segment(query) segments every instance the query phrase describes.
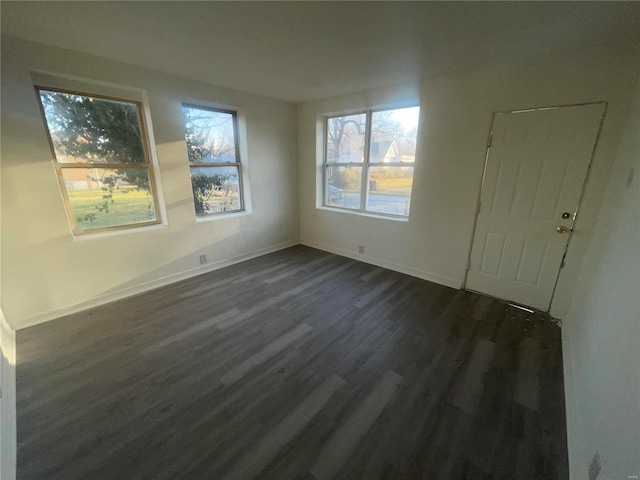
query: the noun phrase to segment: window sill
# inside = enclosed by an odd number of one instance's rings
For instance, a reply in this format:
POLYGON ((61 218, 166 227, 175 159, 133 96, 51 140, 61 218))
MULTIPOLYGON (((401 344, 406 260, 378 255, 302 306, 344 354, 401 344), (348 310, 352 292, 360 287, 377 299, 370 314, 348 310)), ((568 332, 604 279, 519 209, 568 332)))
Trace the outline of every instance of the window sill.
POLYGON ((380 214, 372 212, 365 212, 358 210, 353 210, 344 208, 332 207, 323 205, 315 207, 318 208, 316 209, 339 213, 343 213, 365 217, 384 220, 389 220, 404 223, 408 223, 410 217, 380 214))
POLYGON ((216 221, 220 220, 233 218, 246 216, 251 215, 251 211, 244 210, 240 211, 226 213, 222 213, 210 214, 206 216, 196 216, 196 223, 204 223, 212 221, 216 221))
POLYGON ((74 241, 86 241, 94 239, 137 233, 142 233, 150 231, 163 229, 169 226, 165 223, 161 222, 143 226, 119 229, 94 233, 88 233, 80 235, 72 235, 74 241))

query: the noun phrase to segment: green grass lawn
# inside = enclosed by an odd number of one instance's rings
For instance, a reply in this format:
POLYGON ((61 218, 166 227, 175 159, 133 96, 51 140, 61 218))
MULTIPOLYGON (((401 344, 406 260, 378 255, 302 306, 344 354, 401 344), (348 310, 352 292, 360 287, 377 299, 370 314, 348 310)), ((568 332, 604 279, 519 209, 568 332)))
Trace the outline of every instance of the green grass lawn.
POLYGON ((375 179, 377 185, 377 189, 376 193, 382 195, 386 194, 388 195, 409 196, 411 191, 413 177, 391 178, 380 177, 375 179))
POLYGON ((113 198, 108 200, 108 212, 104 211, 100 212, 96 207, 104 203, 103 195, 109 194, 101 189, 69 190, 68 195, 72 207, 78 230, 83 231, 130 224, 151 221, 156 219, 156 215, 153 202, 153 197, 147 192, 143 190, 138 190, 134 187, 122 187, 113 190, 113 198), (83 219, 87 214, 95 214, 94 221, 83 219))

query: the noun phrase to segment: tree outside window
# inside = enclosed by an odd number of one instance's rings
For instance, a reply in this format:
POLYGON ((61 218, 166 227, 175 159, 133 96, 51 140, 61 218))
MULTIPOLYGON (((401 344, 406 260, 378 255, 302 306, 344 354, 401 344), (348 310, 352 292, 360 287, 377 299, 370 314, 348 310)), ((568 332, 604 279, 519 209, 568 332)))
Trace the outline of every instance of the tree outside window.
POLYGON ((372 111, 326 118, 325 155, 325 182, 324 205, 365 212, 371 212, 393 216, 409 216, 417 138, 419 107, 411 107, 391 110, 372 111))
POLYGON ((205 216, 244 210, 241 176, 241 165, 237 143, 237 117, 236 112, 183 104, 182 110, 185 128, 185 134, 195 211, 197 216, 205 216))
POLYGON ((89 94, 41 88, 37 88, 57 172, 62 188, 67 210, 74 234, 78 235, 93 232, 159 223, 157 203, 154 190, 153 179, 140 103, 128 100, 109 98, 89 94))

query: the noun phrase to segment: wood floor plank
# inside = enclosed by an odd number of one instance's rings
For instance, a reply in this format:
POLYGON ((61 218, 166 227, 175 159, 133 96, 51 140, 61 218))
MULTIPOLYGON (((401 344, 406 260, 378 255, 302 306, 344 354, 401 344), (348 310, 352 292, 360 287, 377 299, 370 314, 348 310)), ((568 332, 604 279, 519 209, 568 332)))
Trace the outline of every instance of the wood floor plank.
POLYGON ((450 288, 307 247, 297 246, 17 332, 17 392, 18 478, 28 480, 201 479, 252 478, 275 479, 517 479, 567 480, 568 474, 560 328, 546 317, 523 312, 491 298, 450 288))
POLYGON ((519 348, 518 365, 518 373, 515 394, 515 401, 535 411, 539 410, 538 409, 540 386, 538 375, 538 363, 539 353, 537 341, 531 338, 524 338, 519 348))
POLYGON ((381 294, 387 290, 396 283, 396 279, 386 279, 385 281, 375 287, 360 299, 356 302, 356 306, 360 308, 367 306, 373 299, 378 298, 381 294))
POLYGON ((336 432, 329 441, 327 445, 319 455, 318 459, 310 471, 317 480, 328 480, 334 478, 356 447, 358 443, 366 434, 373 423, 379 416, 402 380, 402 377, 391 371, 387 371, 381 379, 374 387, 370 393, 357 409, 336 432))
POLYGON ((142 350, 142 354, 148 353, 149 350, 161 349, 162 348, 173 343, 180 341, 202 332, 207 329, 216 326, 237 316, 241 313, 239 309, 234 308, 225 312, 215 316, 208 320, 200 322, 173 335, 169 336, 158 342, 148 349, 142 350))
POLYGON ((330 399, 336 390, 345 384, 344 380, 336 376, 332 376, 293 410, 283 421, 278 424, 265 436, 258 443, 252 450, 240 460, 237 467, 229 474, 224 477, 230 480, 241 480, 255 477, 260 473, 282 448, 294 439, 302 430, 320 411, 330 399))
POLYGON ((239 380, 250 371, 257 366, 262 364, 280 352, 301 337, 311 332, 313 328, 306 324, 301 324, 274 341, 255 354, 243 361, 221 378, 221 382, 227 387, 239 380))
POLYGON ((371 280, 377 276, 385 271, 383 268, 377 267, 368 272, 360 277, 360 280, 364 281, 368 281, 371 280))
POLYGON ((469 414, 475 414, 484 388, 485 377, 491 365, 494 349, 494 343, 480 338, 474 348, 464 374, 458 384, 452 404, 469 414))

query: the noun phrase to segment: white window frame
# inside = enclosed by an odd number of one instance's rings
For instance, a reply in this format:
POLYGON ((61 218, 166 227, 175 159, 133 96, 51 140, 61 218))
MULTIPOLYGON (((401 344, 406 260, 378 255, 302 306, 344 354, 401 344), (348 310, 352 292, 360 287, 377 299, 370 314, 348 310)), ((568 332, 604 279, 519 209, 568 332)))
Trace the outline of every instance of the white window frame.
POLYGON ((416 107, 420 105, 414 105, 405 105, 394 107, 374 108, 351 111, 343 113, 326 115, 323 119, 323 155, 322 170, 323 186, 322 207, 352 213, 378 217, 387 217, 392 219, 407 220, 410 215, 395 214, 370 210, 365 209, 369 198, 370 187, 368 179, 370 167, 380 166, 385 167, 413 167, 412 182, 412 195, 413 193, 413 177, 415 173, 415 162, 370 162, 371 148, 371 133, 373 113, 416 107), (330 119, 348 116, 361 115, 365 114, 365 136, 364 157, 362 162, 328 162, 328 123, 330 119), (329 167, 358 167, 362 168, 361 179, 360 204, 359 208, 351 208, 335 205, 328 202, 329 189, 327 172, 329 167))
MULTIPOLYGON (((232 115, 233 124, 235 155, 236 162, 194 162, 190 161, 187 152, 187 158, 189 169, 189 176, 191 180, 191 169, 195 167, 201 168, 216 167, 225 167, 236 166, 238 170, 238 193, 240 204, 240 208, 234 210, 218 212, 212 212, 204 214, 196 215, 197 221, 205 221, 211 219, 220 217, 241 215, 249 212, 245 196, 245 185, 243 176, 244 164, 243 160, 244 156, 240 139, 239 114, 238 110, 222 107, 209 105, 202 103, 191 101, 185 101, 181 103, 181 108, 189 108, 228 114, 232 115)), ((192 197, 195 207, 195 200, 192 192, 192 197)), ((183 117, 183 127, 185 127, 184 122, 183 117)))
MULTIPOLYGON (((158 168, 151 152, 151 135, 146 116, 145 105, 142 99, 131 98, 135 95, 120 94, 122 90, 118 89, 116 94, 99 92, 105 88, 92 88, 88 83, 78 88, 67 88, 59 86, 60 82, 56 81, 50 82, 48 75, 35 73, 36 78, 44 78, 45 82, 39 82, 34 85, 53 161, 68 219, 74 238, 93 236, 108 233, 122 232, 162 224, 164 215, 163 206, 161 202, 161 191, 157 177, 158 168), (95 98, 103 100, 135 104, 142 137, 141 142, 143 148, 145 163, 114 164, 81 162, 69 163, 60 162, 58 159, 40 95, 40 91, 46 91, 95 98), (131 168, 147 170, 156 218, 145 222, 128 223, 114 226, 91 229, 83 231, 79 229, 63 176, 63 170, 74 168, 99 169, 127 169, 131 168)), ((78 82, 61 80, 61 82, 73 85, 78 82)))

